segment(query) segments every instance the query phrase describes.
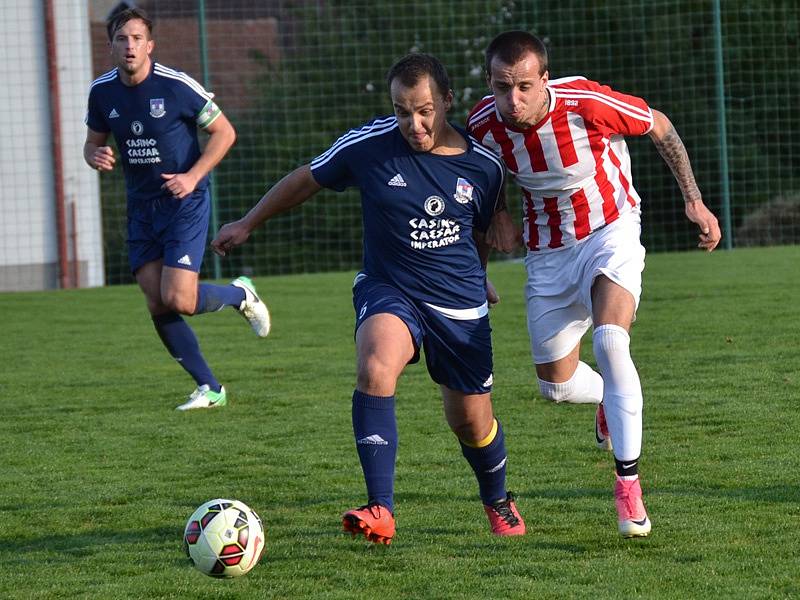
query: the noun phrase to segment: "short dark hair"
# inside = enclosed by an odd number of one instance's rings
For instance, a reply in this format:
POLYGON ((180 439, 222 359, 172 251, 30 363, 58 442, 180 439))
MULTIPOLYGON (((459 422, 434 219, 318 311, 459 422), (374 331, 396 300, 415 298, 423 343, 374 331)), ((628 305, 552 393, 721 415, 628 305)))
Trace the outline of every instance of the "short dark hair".
POLYGON ((540 71, 538 75, 542 76, 548 69, 548 51, 543 41, 534 35, 522 30, 514 30, 504 32, 496 36, 489 44, 485 52, 486 63, 485 67, 487 76, 491 76, 491 61, 496 58, 508 65, 515 65, 526 53, 532 53, 536 55, 540 64, 540 71))
POLYGON ((396 78, 406 87, 414 87, 423 77, 428 76, 434 80, 442 96, 446 97, 451 88, 450 78, 444 65, 434 56, 424 53, 410 53, 398 60, 389 70, 386 77, 387 85, 391 88, 392 83, 396 78))
POLYGON ((145 11, 135 7, 126 9, 111 15, 106 23, 109 41, 113 41, 113 37, 116 32, 128 22, 132 20, 141 20, 146 25, 148 32, 148 38, 152 37, 153 22, 147 15, 145 11))

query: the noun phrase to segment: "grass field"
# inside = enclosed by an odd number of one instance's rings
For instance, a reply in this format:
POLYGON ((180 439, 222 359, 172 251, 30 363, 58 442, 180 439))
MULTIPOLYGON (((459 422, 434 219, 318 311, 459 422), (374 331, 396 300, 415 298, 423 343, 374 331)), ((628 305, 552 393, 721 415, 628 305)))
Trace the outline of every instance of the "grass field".
POLYGON ((529 530, 523 538, 495 539, 489 533, 473 477, 443 419, 438 393, 421 364, 409 367, 397 390, 400 439, 396 490, 398 534, 391 547, 374 547, 340 533, 340 513, 364 501, 364 489, 349 422, 354 372, 350 272, 256 280, 273 311, 273 334, 258 340, 234 311, 191 319, 207 357, 229 392, 228 408, 182 414, 172 410, 194 386, 159 343, 139 292, 132 287, 0 295, 0 377, 2 462, 0 496, 0 598, 669 598, 800 598, 800 246, 703 254, 699 252, 650 256, 632 347, 646 394, 642 481, 654 531, 648 539, 619 539, 612 497, 613 460, 594 448, 592 407, 551 405, 538 396, 530 362, 522 296, 523 267, 514 263, 491 264, 491 275, 504 299, 492 313, 495 347, 495 408, 505 427, 509 454, 509 482, 529 530), (241 499, 258 511, 266 523, 267 549, 262 563, 244 579, 217 581, 191 569, 180 548, 184 521, 201 502, 219 496, 241 499))

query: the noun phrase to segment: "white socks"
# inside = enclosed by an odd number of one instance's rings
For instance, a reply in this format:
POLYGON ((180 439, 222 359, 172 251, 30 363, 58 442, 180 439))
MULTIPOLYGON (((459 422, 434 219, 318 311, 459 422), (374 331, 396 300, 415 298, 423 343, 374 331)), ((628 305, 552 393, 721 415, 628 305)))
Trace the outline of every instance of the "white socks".
POLYGON ((603 401, 608 428, 613 442, 614 454, 617 459, 624 462, 638 459, 641 453, 643 397, 639 377, 630 355, 630 337, 624 328, 616 325, 607 324, 595 328, 593 334, 593 350, 604 384, 603 401))
POLYGON ((545 398, 557 403, 563 402, 579 404, 586 403, 599 404, 603 398, 603 378, 584 362, 579 362, 575 372, 570 380, 562 383, 554 383, 538 379, 540 391, 545 398))

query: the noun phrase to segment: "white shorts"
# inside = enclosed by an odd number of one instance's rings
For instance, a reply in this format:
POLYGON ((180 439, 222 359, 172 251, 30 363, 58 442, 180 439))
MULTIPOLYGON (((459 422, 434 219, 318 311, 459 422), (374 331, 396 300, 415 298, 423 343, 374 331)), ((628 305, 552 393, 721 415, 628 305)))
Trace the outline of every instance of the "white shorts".
POLYGON ((645 250, 640 241, 641 226, 639 214, 626 214, 574 246, 551 252, 529 252, 525 260, 527 276, 526 288, 527 320, 534 364, 549 363, 565 357, 573 350, 592 323, 591 288, 597 276, 602 274, 631 293, 638 309, 641 292, 641 275, 644 268, 645 250))

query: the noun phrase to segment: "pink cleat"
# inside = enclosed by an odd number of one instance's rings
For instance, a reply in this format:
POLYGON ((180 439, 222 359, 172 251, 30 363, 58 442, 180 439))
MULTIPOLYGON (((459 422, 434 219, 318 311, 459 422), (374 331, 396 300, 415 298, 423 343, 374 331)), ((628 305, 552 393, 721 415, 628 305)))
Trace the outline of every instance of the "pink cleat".
POLYGON ((613 450, 610 434, 608 430, 603 403, 597 405, 595 424, 595 432, 597 447, 602 450, 609 451, 609 452, 613 450))
POLYGON ((506 499, 496 502, 491 505, 483 505, 490 522, 492 533, 499 536, 511 536, 524 535, 526 531, 525 525, 515 505, 513 494, 509 491, 506 499))
POLYGON ((615 503, 618 516, 618 525, 620 534, 625 538, 647 536, 651 530, 651 523, 647 515, 642 499, 642 491, 638 477, 633 480, 622 480, 617 475, 615 487, 615 503))

